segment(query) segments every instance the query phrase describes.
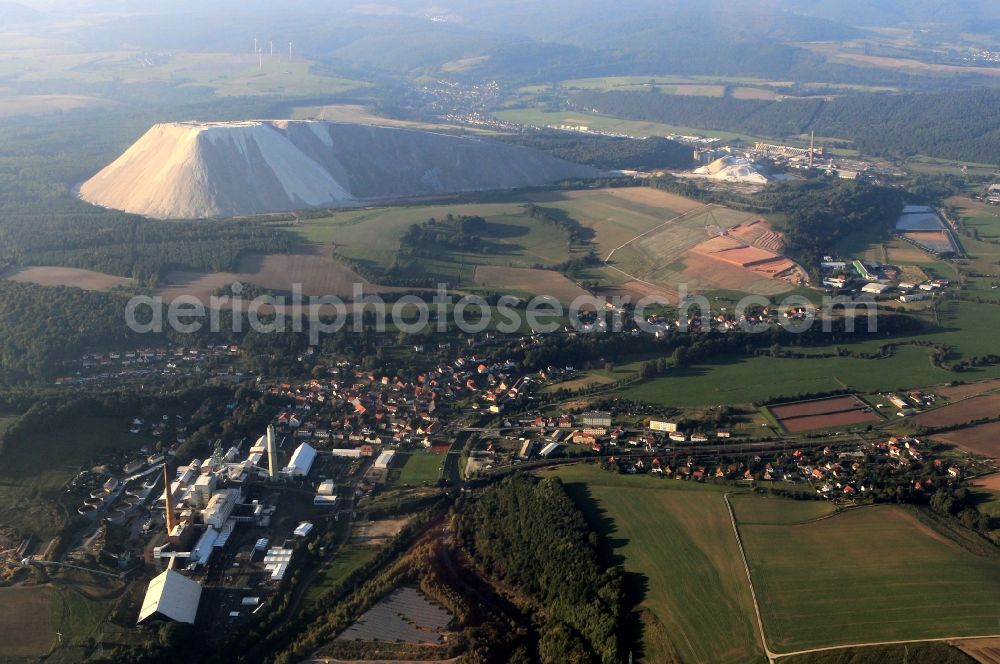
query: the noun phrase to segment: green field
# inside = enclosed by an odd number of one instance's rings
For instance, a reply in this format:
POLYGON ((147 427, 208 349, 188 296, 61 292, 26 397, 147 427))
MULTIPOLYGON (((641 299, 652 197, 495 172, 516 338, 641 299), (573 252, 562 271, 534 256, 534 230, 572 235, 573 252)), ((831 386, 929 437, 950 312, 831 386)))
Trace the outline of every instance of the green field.
POLYGON ((431 218, 443 219, 448 215, 477 215, 487 219, 488 225, 482 236, 487 252, 470 252, 437 245, 429 247, 437 257, 418 257, 397 268, 400 277, 437 278, 465 284, 471 284, 476 265, 489 265, 517 267, 550 266, 566 261, 575 253, 568 245, 568 233, 554 225, 533 219, 526 214, 522 203, 507 203, 480 203, 441 205, 404 206, 337 212, 327 217, 304 220, 293 229, 306 241, 327 244, 334 243, 341 255, 374 269, 385 270, 397 263, 402 238, 411 225, 423 223, 431 218))
POLYGON ((557 473, 590 520, 611 541, 611 558, 624 562, 630 599, 637 602, 635 618, 643 624, 641 642, 633 647, 640 662, 757 662, 763 658, 752 619, 751 598, 722 492, 710 485, 608 473, 592 465, 562 468, 557 473))
MULTIPOLYGON (((889 358, 869 359, 845 357, 817 357, 813 359, 760 357, 727 358, 697 363, 673 370, 667 375, 647 380, 623 389, 620 396, 656 404, 683 406, 745 403, 770 400, 775 397, 852 388, 867 394, 904 388, 936 386, 955 380, 977 380, 1000 376, 1000 366, 982 367, 959 374, 932 366, 928 348, 902 344, 889 358)), ((790 347, 792 351, 810 354, 830 354, 842 347, 854 352, 872 353, 888 341, 903 343, 917 341, 942 343, 954 347, 956 360, 996 352, 995 331, 1000 325, 1000 306, 951 301, 942 305, 939 319, 941 330, 921 335, 894 338, 878 336, 870 340, 824 346, 790 347)), ((638 362, 616 367, 616 378, 622 378, 639 370, 638 362)))
POLYGON ((494 114, 499 119, 511 122, 540 127, 554 125, 586 126, 598 130, 621 133, 636 137, 645 136, 666 136, 674 134, 707 136, 728 140, 738 139, 752 144, 763 139, 746 134, 692 128, 683 126, 641 121, 626 120, 612 116, 589 113, 565 111, 551 112, 537 107, 511 109, 500 111, 494 114))
POLYGON ((765 516, 754 515, 751 503, 743 504, 740 531, 749 560, 770 646, 779 652, 841 644, 1000 633, 1000 558, 977 556, 924 525, 903 507, 881 506, 853 510, 810 523, 775 525, 741 523, 745 520, 767 520, 772 507, 764 506, 765 516))
MULTIPOLYGON (((482 195, 482 202, 464 202, 398 206, 334 212, 326 216, 300 220, 291 229, 304 241, 323 244, 335 244, 339 254, 374 271, 393 269, 396 276, 403 278, 442 280, 472 288, 477 286, 474 275, 476 266, 532 268, 536 266, 551 267, 574 257, 582 257, 588 248, 577 244, 571 246, 568 233, 554 224, 531 218, 524 208, 525 201, 563 212, 583 229, 582 235, 590 235, 598 253, 603 257, 622 244, 690 210, 703 207, 699 202, 645 187, 613 189, 529 192, 518 195, 482 195), (400 253, 402 239, 411 225, 423 223, 431 218, 442 219, 448 216, 477 215, 487 220, 487 228, 481 235, 486 251, 464 251, 439 245, 421 247, 434 255, 409 257, 400 253)), ((619 282, 619 274, 593 267, 578 277, 604 285, 619 282)), ((731 211, 719 209, 711 219, 730 226, 734 222, 731 211)), ((686 236, 704 236, 705 216, 686 236)), ((520 295, 524 289, 507 289, 520 295)))
POLYGON ((83 647, 88 639, 96 634, 111 610, 112 603, 91 600, 70 587, 57 584, 0 588, 0 638, 4 639, 0 660, 7 662, 36 662, 42 659, 56 663, 81 661, 85 654, 83 647), (56 631, 61 633, 61 645, 56 635, 56 631))
POLYGON ((864 392, 893 390, 902 387, 937 385, 954 379, 954 374, 931 366, 926 349, 907 346, 898 349, 894 357, 874 360, 835 357, 812 359, 757 357, 738 359, 724 359, 687 366, 671 371, 668 375, 647 380, 622 390, 620 396, 656 404, 682 406, 749 403, 770 400, 776 397, 837 390, 849 387, 864 392))
POLYGON ((818 500, 812 501, 796 500, 753 494, 738 494, 730 496, 730 501, 740 525, 789 525, 808 522, 827 517, 834 513, 835 509, 828 501, 818 500))
POLYGON ((127 422, 108 418, 80 417, 70 424, 50 429, 41 424, 32 431, 13 440, 0 459, 0 522, 44 539, 54 536, 66 522, 65 511, 57 502, 65 486, 92 457, 107 449, 136 449, 145 445, 152 445, 153 441, 146 437, 129 434, 127 422))
POLYGON ((9 54, 0 65, 0 75, 15 81, 36 84, 47 82, 90 84, 140 84, 163 83, 192 88, 210 88, 217 97, 268 95, 308 96, 333 94, 366 86, 365 82, 313 74, 311 62, 302 58, 287 59, 287 51, 282 55, 279 47, 274 58, 265 55, 261 64, 253 54, 205 53, 150 54, 133 51, 114 51, 90 54, 68 52, 58 46, 53 49, 37 50, 30 54, 18 53, 9 54))
POLYGON ((440 478, 445 455, 422 451, 402 455, 402 466, 399 472, 398 485, 418 486, 427 483, 434 483, 440 478))
POLYGON ((374 558, 377 552, 377 547, 364 545, 350 544, 345 544, 338 552, 332 561, 323 570, 309 587, 304 595, 303 602, 306 609, 313 607, 325 593, 336 587, 354 571, 374 558))

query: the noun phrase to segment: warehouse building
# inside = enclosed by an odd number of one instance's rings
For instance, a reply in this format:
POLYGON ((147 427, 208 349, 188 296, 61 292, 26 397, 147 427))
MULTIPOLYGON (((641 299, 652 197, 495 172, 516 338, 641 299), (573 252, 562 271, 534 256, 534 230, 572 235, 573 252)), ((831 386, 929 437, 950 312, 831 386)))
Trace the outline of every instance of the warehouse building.
POLYGON ((150 582, 140 611, 137 624, 145 624, 156 621, 173 621, 194 624, 202 591, 202 585, 172 569, 167 569, 150 582))
POLYGON ((316 450, 307 443, 302 443, 296 448, 288 465, 281 471, 283 475, 299 477, 303 477, 308 475, 316 458, 316 450))

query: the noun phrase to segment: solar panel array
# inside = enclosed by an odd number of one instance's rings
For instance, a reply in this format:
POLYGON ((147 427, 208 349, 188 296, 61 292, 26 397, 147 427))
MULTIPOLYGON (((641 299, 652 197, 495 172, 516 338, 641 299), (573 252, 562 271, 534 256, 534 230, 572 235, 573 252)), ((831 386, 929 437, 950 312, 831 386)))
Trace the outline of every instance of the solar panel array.
POLYGON ((436 644, 442 642, 440 632, 446 628, 452 618, 448 611, 429 600, 415 588, 403 587, 394 591, 366 612, 339 636, 339 640, 352 640, 436 644))

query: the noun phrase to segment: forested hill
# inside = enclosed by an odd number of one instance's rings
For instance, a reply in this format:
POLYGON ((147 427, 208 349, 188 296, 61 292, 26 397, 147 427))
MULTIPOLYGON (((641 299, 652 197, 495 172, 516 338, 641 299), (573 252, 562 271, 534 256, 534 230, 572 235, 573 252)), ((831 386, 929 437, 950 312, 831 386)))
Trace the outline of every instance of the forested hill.
POLYGON ((828 101, 821 98, 788 99, 772 101, 668 95, 652 92, 587 92, 574 95, 570 100, 575 108, 633 119, 694 127, 702 129, 744 132, 760 136, 777 138, 800 135, 815 131, 818 136, 848 140, 863 153, 884 156, 905 156, 919 154, 955 160, 992 164, 1000 158, 1000 89, 984 89, 961 92, 912 94, 864 94, 838 97, 828 101))
POLYGON ((782 228, 788 252, 818 278, 816 271, 823 254, 833 253, 835 244, 849 235, 860 232, 880 232, 889 233, 903 206, 902 194, 898 190, 871 185, 863 182, 849 182, 841 180, 785 181, 771 185, 754 196, 754 203, 761 208, 783 213, 787 216, 782 228))
POLYGON ((545 130, 529 132, 501 137, 505 141, 543 151, 559 158, 604 169, 624 169, 651 170, 665 168, 687 168, 693 163, 692 149, 678 142, 658 137, 652 137, 642 140, 627 138, 545 130))

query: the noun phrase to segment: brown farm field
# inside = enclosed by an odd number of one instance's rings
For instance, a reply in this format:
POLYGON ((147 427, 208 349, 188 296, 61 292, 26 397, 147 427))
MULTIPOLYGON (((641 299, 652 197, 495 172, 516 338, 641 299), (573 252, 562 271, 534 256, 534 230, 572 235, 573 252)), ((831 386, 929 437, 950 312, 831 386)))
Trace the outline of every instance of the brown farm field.
POLYGON ((923 426, 940 427, 946 427, 958 425, 982 418, 995 417, 1000 415, 1000 393, 970 397, 952 404, 932 409, 914 416, 913 421, 923 426))
POLYGON ((588 295, 588 292, 561 273, 551 270, 480 265, 475 268, 474 281, 476 285, 493 288, 506 292, 521 293, 525 295, 548 295, 554 297, 563 303, 571 303, 576 297, 588 295))
POLYGON ((798 433, 811 430, 840 426, 847 426, 880 421, 880 417, 874 412, 870 406, 854 396, 844 396, 791 403, 768 407, 771 412, 782 426, 790 433, 798 433))
POLYGON ((16 270, 4 276, 5 279, 18 282, 32 283, 44 286, 64 286, 80 288, 84 290, 107 291, 119 286, 127 286, 133 283, 132 279, 89 270, 66 267, 42 266, 31 266, 16 270))
POLYGON ((957 446, 973 453, 992 458, 1000 459, 1000 422, 991 423, 958 429, 934 435, 934 438, 957 446))
POLYGON ((218 290, 235 282, 250 283, 276 291, 290 291, 294 283, 301 284, 303 295, 335 295, 341 297, 351 296, 355 283, 362 284, 366 293, 400 290, 372 284, 332 256, 332 247, 323 247, 315 245, 299 245, 292 254, 248 254, 240 258, 237 272, 204 273, 184 271, 173 271, 166 276, 168 284, 158 293, 168 302, 182 295, 192 295, 206 302, 210 296, 218 290))
POLYGON ((792 290, 795 282, 806 278, 796 264, 774 252, 781 246, 781 237, 772 231, 766 223, 749 214, 714 205, 710 205, 685 212, 624 243, 609 253, 607 260, 611 267, 628 277, 673 291, 681 284, 686 284, 689 291, 728 290, 774 295, 792 290))
POLYGON ((973 486, 980 487, 996 491, 1000 491, 1000 472, 976 478, 973 482, 973 486))
POLYGON ((0 588, 0 641, 3 645, 0 659, 17 658, 36 660, 50 651, 56 644, 54 618, 55 614, 54 591, 49 587, 25 586, 0 588))
POLYGON ((1000 379, 990 379, 992 380, 981 381, 937 388, 935 392, 938 396, 942 396, 952 400, 956 400, 985 393, 995 390, 1000 390, 1000 379))

